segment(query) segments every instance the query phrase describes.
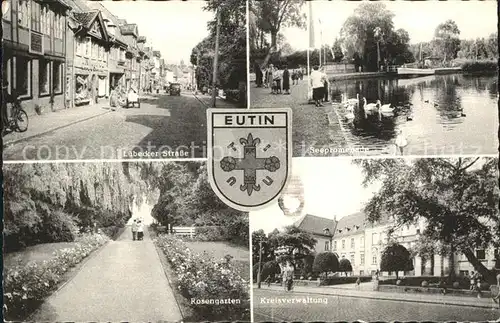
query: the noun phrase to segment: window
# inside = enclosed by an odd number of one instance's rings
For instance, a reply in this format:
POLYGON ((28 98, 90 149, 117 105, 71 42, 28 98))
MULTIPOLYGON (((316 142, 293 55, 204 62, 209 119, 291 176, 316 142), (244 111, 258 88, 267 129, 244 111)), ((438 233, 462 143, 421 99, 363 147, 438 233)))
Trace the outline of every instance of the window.
POLYGON ((3 59, 3 67, 4 67, 2 72, 3 80, 5 81, 4 86, 8 87, 7 88, 7 92, 10 94, 12 93, 11 88, 12 90, 12 73, 11 68, 12 58, 8 58, 4 56, 3 59))
POLYGON ((351 248, 354 249, 355 247, 355 242, 354 238, 351 238, 351 248))
POLYGON ((30 15, 29 11, 30 9, 29 4, 29 0, 19 0, 18 3, 18 22, 21 27, 29 28, 30 19, 30 15))
POLYGON ((364 270, 360 270, 359 275, 362 276, 364 275, 364 270))
POLYGON ((364 252, 361 252, 360 255, 360 265, 364 265, 365 261, 365 257, 364 252))
POLYGON ((47 5, 41 5, 40 8, 40 32, 46 35, 50 35, 51 26, 50 22, 51 22, 52 11, 50 11, 47 5))
POLYGON ((362 249, 364 246, 364 237, 361 237, 360 240, 360 245, 362 249))
POLYGON ((17 56, 15 59, 15 65, 16 69, 15 73, 16 81, 16 91, 18 96, 31 96, 31 60, 25 57, 17 56))
POLYGON ((378 233, 373 233, 372 236, 372 245, 378 244, 379 240, 379 238, 378 233))
POLYGON ((53 27, 54 33, 54 37, 60 39, 64 38, 63 37, 64 24, 64 20, 63 16, 59 13, 53 13, 54 21, 54 29, 53 27))
POLYGON ((486 254, 484 249, 477 249, 476 252, 476 256, 478 260, 482 260, 486 259, 486 255, 484 254, 486 254))
POLYGON ((351 253, 350 256, 350 262, 353 267, 355 266, 355 253, 351 253))
POLYGON ((334 241, 333 244, 333 250, 336 250, 337 248, 337 241, 334 241))
POLYGON ((50 62, 46 60, 42 59, 40 59, 39 64, 39 91, 40 95, 44 95, 49 94, 50 74, 50 62))
POLYGON ((38 3, 32 0, 31 5, 31 29, 38 32, 42 32, 41 27, 41 5, 38 3))
POLYGON ((329 251, 329 241, 325 241, 325 245, 324 247, 325 249, 323 250, 328 251, 329 251))
POLYGON ((342 249, 345 249, 345 240, 342 240, 342 249))
POLYGON ((58 94, 62 93, 62 87, 63 63, 54 61, 53 64, 53 93, 58 94))
POLYGON ((377 256, 375 255, 373 255, 372 260, 372 264, 375 265, 377 264, 377 256))
POLYGON ((98 53, 98 48, 96 43, 92 40, 91 41, 91 58, 96 59, 97 59, 98 53))
POLYGON ((86 37, 85 40, 85 52, 84 56, 86 57, 90 57, 91 53, 91 48, 92 42, 91 44, 91 39, 90 37, 86 37))

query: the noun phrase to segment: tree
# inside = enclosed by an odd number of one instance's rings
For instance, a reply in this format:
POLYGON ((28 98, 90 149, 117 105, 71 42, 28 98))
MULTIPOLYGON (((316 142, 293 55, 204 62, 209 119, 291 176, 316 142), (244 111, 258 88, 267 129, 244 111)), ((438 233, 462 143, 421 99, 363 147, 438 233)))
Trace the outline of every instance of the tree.
POLYGON ((260 252, 260 241, 262 241, 262 261, 263 263, 270 260, 273 260, 273 256, 270 249, 270 245, 267 237, 264 231, 262 229, 252 232, 252 255, 253 263, 256 264, 259 262, 260 252))
POLYGON ((390 272, 394 271, 396 274, 396 279, 398 279, 398 275, 399 271, 408 271, 413 270, 413 266, 410 253, 405 247, 401 245, 396 243, 392 243, 385 247, 382 253, 380 267, 380 271, 386 271, 390 272))
POLYGON ((499 198, 497 158, 463 158, 424 158, 407 161, 400 159, 360 160, 353 161, 360 166, 364 175, 364 186, 376 182, 382 184, 380 189, 370 200, 364 208, 370 222, 379 220, 382 214, 391 214, 394 218, 394 226, 413 225, 421 221, 426 225, 421 234, 434 241, 450 247, 452 253, 462 252, 475 269, 489 282, 495 282, 493 272, 489 270, 477 259, 474 250, 500 246, 500 217, 498 213, 499 198))
MULTIPOLYGON (((305 15, 301 13, 301 9, 304 3, 302 0, 283 0, 281 1, 251 1, 250 5, 250 9, 256 21, 253 25, 262 31, 262 34, 270 34, 271 38, 271 43, 263 62, 261 65, 266 66, 270 57, 273 52, 277 51, 278 39, 278 34, 283 26, 305 28, 305 15)), ((254 31, 252 34, 256 34, 254 31)))
POLYGON ((265 262, 262 268, 261 275, 261 279, 264 280, 269 277, 272 279, 281 272, 281 270, 278 264, 275 260, 265 262))
POLYGON ((269 236, 269 241, 273 249, 284 246, 290 247, 290 257, 295 249, 299 255, 308 255, 313 251, 317 241, 311 234, 300 229, 294 226, 286 226, 282 232, 272 233, 269 236))
POLYGON ((444 54, 443 61, 444 62, 451 60, 455 58, 460 48, 460 38, 459 40, 460 31, 456 23, 452 20, 447 20, 445 23, 439 24, 435 30, 435 41, 440 53, 444 54))
POLYGON ((313 265, 313 271, 319 274, 324 273, 326 278, 329 272, 335 272, 339 271, 339 262, 337 257, 334 253, 330 252, 322 252, 318 254, 317 254, 314 260, 313 265))
POLYGON ((352 272, 352 266, 350 262, 347 258, 342 258, 339 263, 339 272, 344 272, 346 275, 347 277, 347 272, 352 272))
POLYGON ((341 62, 344 57, 344 55, 342 49, 341 40, 338 38, 336 38, 333 44, 332 50, 333 52, 334 58, 334 62, 341 62))

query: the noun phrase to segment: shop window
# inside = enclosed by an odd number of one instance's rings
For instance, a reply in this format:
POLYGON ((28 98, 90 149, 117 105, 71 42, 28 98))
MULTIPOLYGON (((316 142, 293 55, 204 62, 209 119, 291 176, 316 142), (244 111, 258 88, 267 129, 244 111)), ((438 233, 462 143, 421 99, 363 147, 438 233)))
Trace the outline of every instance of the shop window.
POLYGON ((476 252, 476 256, 478 260, 485 260, 486 258, 486 253, 484 249, 477 249, 476 252))
POLYGON ((49 94, 50 74, 50 62, 46 60, 42 59, 40 59, 39 64, 39 91, 40 95, 45 95, 49 94))
POLYGON ((62 77, 63 73, 62 68, 63 70, 63 64, 60 62, 53 62, 53 90, 55 94, 59 94, 62 93, 62 77))
POLYGON ((25 57, 17 56, 15 59, 15 63, 16 71, 15 69, 16 83, 16 94, 21 97, 31 96, 31 60, 25 57))
POLYGON ((29 10, 29 0, 18 0, 18 22, 19 26, 27 28, 29 28, 30 19, 29 10))

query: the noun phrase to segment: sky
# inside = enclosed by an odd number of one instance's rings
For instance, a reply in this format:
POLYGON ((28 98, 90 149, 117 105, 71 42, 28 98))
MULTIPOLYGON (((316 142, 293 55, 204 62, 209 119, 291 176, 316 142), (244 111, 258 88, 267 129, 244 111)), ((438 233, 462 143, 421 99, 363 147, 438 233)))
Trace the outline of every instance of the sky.
MULTIPOLYGON (((294 158, 292 165, 292 175, 300 177, 304 187, 304 207, 302 214, 310 214, 332 219, 336 216, 338 219, 356 212, 360 211, 380 186, 374 185, 364 188, 362 184, 363 176, 359 167, 352 164, 351 159, 345 158, 294 158)), ((250 225, 252 231, 263 229, 267 234, 276 228, 280 229, 295 222, 300 216, 293 217, 284 215, 277 202, 261 210, 250 212, 250 225)))
MULTIPOLYGON (((441 23, 449 19, 455 20, 461 32, 460 38, 465 39, 480 37, 487 37, 497 30, 497 4, 496 0, 476 1, 432 1, 384 1, 387 8, 395 14, 393 20, 395 29, 403 28, 410 34, 410 43, 417 43, 432 40, 435 28, 441 23)), ((316 47, 320 45, 322 37, 324 43, 332 44, 334 39, 338 37, 342 26, 345 21, 354 11, 360 3, 356 1, 314 1, 312 5, 316 47), (318 20, 321 20, 321 29, 318 20)), ((307 31, 294 28, 284 28, 283 33, 287 40, 294 49, 306 49, 308 45, 308 35, 307 31)), ((308 14, 308 7, 306 4, 303 8, 304 13, 308 14)))
POLYGON ((208 35, 207 24, 212 18, 213 14, 202 10, 203 6, 205 5, 204 1, 102 1, 103 5, 112 13, 120 18, 125 19, 130 23, 137 23, 140 36, 146 36, 147 42, 147 46, 151 46, 156 50, 160 51, 163 59, 170 64, 179 64, 182 59, 188 65, 192 49, 195 46, 208 35))

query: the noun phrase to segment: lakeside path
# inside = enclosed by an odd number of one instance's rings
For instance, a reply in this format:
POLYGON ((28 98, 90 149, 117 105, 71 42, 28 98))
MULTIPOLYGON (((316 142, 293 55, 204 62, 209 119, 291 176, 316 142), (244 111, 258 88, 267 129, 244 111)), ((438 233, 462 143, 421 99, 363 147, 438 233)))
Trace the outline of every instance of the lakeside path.
POLYGON ((291 108, 293 116, 292 127, 293 149, 293 157, 312 156, 325 157, 343 155, 349 155, 349 153, 343 153, 335 150, 342 150, 348 148, 348 142, 347 142, 338 119, 329 117, 335 111, 330 103, 324 103, 324 107, 316 107, 308 102, 307 97, 307 76, 304 80, 300 80, 298 85, 291 85, 291 95, 277 94, 279 95, 271 94, 270 88, 257 88, 253 82, 250 86, 250 109, 267 108, 291 108), (325 154, 320 152, 321 148, 328 150, 325 154))
POLYGON ((158 254, 147 230, 143 241, 132 241, 130 229, 128 226, 116 241, 111 241, 107 244, 87 261, 73 279, 68 282, 58 291, 51 295, 31 317, 29 321, 63 321, 162 322, 170 322, 181 321, 182 317, 171 288, 164 273, 158 254))

